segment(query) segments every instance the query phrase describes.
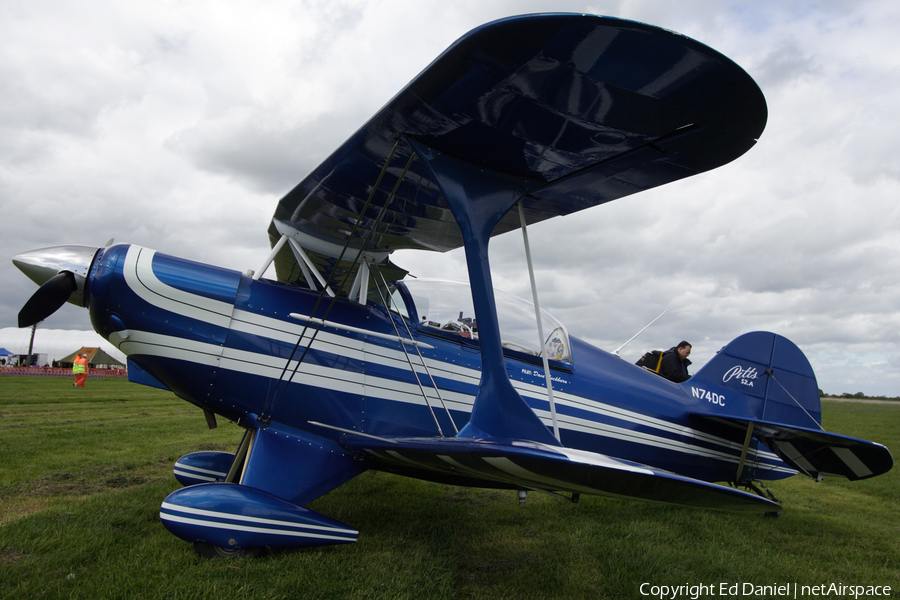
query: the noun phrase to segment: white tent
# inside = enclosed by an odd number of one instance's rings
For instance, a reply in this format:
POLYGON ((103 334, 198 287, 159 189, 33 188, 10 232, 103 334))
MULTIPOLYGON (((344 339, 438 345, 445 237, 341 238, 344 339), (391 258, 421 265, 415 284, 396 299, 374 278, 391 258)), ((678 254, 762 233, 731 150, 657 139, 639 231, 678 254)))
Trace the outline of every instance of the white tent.
MULTIPOLYGON (((94 331, 42 329, 38 327, 35 334, 33 353, 38 354, 46 354, 48 362, 61 359, 72 352, 73 348, 88 347, 99 347, 111 356, 125 364, 126 360, 125 355, 94 331)), ((15 354, 27 354, 31 335, 31 328, 11 328, 0 328, 0 347, 5 348, 15 354)))

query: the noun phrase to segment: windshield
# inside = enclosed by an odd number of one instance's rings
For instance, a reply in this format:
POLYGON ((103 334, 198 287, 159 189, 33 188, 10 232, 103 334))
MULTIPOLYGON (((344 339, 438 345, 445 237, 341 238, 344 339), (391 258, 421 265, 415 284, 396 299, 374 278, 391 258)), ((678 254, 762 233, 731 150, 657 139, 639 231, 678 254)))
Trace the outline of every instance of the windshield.
MULTIPOLYGON (((504 348, 540 357, 542 347, 550 360, 572 363, 567 330, 560 322, 545 311, 541 310, 544 339, 542 344, 539 340, 533 303, 501 291, 494 291, 502 343, 504 348)), ((459 335, 466 338, 477 339, 478 333, 471 293, 467 283, 453 281, 429 279, 411 279, 403 282, 413 300, 419 321, 419 327, 425 329, 429 328, 459 335)))

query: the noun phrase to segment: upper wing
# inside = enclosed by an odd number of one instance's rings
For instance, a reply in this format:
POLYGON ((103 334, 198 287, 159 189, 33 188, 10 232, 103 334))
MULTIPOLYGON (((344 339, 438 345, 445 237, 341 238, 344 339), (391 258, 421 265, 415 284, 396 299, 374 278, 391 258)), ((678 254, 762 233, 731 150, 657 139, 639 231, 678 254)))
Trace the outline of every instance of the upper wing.
MULTIPOLYGON (((322 273, 330 272, 343 245, 382 253, 408 247, 444 251, 463 245, 454 217, 423 162, 415 158, 409 140, 501 174, 514 176, 529 191, 523 199, 528 223, 583 209, 720 166, 747 152, 764 129, 767 113, 764 97, 755 82, 737 65, 714 50, 679 34, 636 22, 587 15, 549 14, 513 17, 489 23, 466 34, 443 53, 322 164, 279 202, 268 233, 273 244, 286 231, 303 246, 322 273)), ((285 247, 274 260, 279 280, 294 281, 301 275, 293 253, 285 247)), ((519 226, 518 219, 510 215, 495 228, 494 236, 519 226)), ((344 261, 339 270, 352 270, 354 261, 344 261)))
POLYGON ((457 438, 412 438, 374 439, 370 437, 347 436, 340 442, 343 447, 360 454, 378 468, 425 479, 443 480, 460 484, 572 492, 633 498, 691 506, 740 511, 768 512, 781 510, 781 506, 764 498, 735 489, 686 477, 630 461, 626 461, 591 452, 562 447, 553 447, 531 441, 457 438))

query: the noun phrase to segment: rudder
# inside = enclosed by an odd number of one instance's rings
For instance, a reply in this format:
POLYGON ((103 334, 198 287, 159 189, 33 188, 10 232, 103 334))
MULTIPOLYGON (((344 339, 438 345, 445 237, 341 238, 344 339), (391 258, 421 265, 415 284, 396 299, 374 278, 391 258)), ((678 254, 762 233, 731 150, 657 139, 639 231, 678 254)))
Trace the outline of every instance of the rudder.
POLYGON ((689 386, 694 397, 707 400, 710 405, 706 413, 747 418, 817 429, 821 428, 821 407, 818 386, 812 367, 802 351, 787 338, 770 332, 753 332, 741 335, 725 346, 683 386, 689 386))

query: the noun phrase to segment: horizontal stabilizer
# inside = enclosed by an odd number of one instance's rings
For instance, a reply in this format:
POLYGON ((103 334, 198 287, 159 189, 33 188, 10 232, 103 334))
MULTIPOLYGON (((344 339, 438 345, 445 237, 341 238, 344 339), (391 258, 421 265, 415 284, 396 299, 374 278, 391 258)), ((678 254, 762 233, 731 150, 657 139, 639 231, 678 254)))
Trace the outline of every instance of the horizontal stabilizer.
POLYGON ((753 436, 762 441, 786 463, 801 472, 818 479, 822 475, 840 476, 852 480, 864 479, 885 473, 892 468, 893 460, 889 450, 881 444, 815 429, 753 419, 693 414, 692 418, 730 425, 745 432, 753 424, 753 436))
POLYGON ((341 441, 342 446, 363 456, 365 460, 377 468, 423 478, 448 481, 465 480, 468 485, 544 490, 633 498, 698 507, 739 511, 768 512, 782 510, 779 505, 764 498, 735 489, 685 477, 638 463, 616 459, 600 454, 568 448, 551 446, 529 441, 492 439, 488 440, 456 438, 380 438, 348 436, 341 441))

